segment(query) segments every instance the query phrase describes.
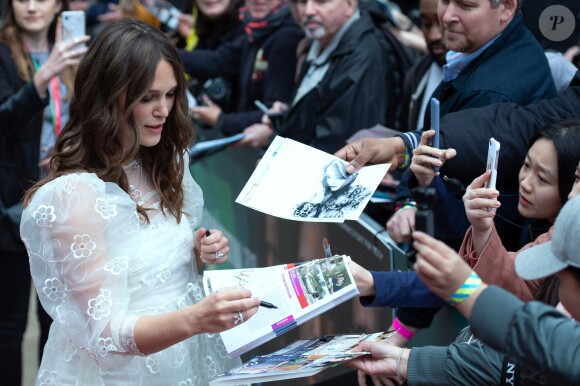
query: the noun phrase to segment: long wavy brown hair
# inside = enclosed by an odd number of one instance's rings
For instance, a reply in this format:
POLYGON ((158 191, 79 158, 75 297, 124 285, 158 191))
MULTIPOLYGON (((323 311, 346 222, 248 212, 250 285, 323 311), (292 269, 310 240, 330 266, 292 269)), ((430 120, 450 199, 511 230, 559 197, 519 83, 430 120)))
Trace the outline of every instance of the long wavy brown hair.
MULTIPOLYGON (((170 41, 162 32, 140 21, 124 19, 107 26, 95 39, 80 64, 75 82, 75 93, 70 104, 70 118, 57 140, 51 164, 51 175, 31 188, 26 194, 24 201, 26 205, 36 190, 46 183, 67 173, 82 171, 94 173, 102 180, 115 183, 128 193, 128 181, 122 165, 139 156, 144 168, 151 176, 154 186, 159 193, 161 210, 170 213, 180 222, 182 216, 183 198, 182 180, 184 173, 184 154, 193 137, 193 128, 187 114, 187 103, 182 65, 177 52, 170 41), (140 146, 138 131, 132 113, 134 107, 151 87, 158 64, 162 59, 170 64, 173 69, 177 83, 174 105, 167 118, 158 145, 151 147, 140 146)), ((148 221, 145 209, 138 206, 139 213, 148 221)))
MULTIPOLYGON (((21 77, 24 82, 29 82, 36 71, 34 67, 29 53, 23 43, 21 27, 16 22, 12 0, 2 0, 2 17, 0 21, 0 42, 6 45, 10 50, 11 56, 21 77)), ((59 77, 67 88, 67 94, 66 99, 70 99, 73 93, 74 87, 74 81, 76 66, 69 66, 61 72, 59 77)), ((51 46, 55 44, 55 37, 58 18, 55 16, 49 28, 48 36, 48 40, 51 46)), ((62 5, 61 12, 69 9, 69 0, 55 0, 62 5)))

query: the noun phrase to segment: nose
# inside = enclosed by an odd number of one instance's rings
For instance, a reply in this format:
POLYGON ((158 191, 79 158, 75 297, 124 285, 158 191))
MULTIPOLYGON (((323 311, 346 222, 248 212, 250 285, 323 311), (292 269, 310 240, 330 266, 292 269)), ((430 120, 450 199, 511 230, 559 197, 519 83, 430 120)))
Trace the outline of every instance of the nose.
POLYGON ((162 98, 159 103, 157 107, 154 111, 155 115, 158 117, 167 117, 171 108, 170 103, 166 98, 162 98))
POLYGON ((449 23, 455 20, 456 18, 455 8, 451 1, 447 4, 443 4, 440 0, 438 3, 438 8, 439 18, 441 23, 449 23))
POLYGON ((304 4, 304 9, 303 11, 305 15, 311 15, 315 14, 316 10, 316 6, 314 1, 310 0, 306 0, 304 4))
POLYGON ((27 6, 28 11, 35 11, 36 9, 36 0, 28 0, 28 8, 27 6))
POLYGON ((531 191, 531 185, 530 181, 531 177, 531 173, 528 173, 522 170, 521 172, 520 170, 520 188, 523 190, 528 192, 531 191))
POLYGON ((568 199, 571 199, 580 193, 580 182, 575 182, 571 191, 568 196, 568 199))

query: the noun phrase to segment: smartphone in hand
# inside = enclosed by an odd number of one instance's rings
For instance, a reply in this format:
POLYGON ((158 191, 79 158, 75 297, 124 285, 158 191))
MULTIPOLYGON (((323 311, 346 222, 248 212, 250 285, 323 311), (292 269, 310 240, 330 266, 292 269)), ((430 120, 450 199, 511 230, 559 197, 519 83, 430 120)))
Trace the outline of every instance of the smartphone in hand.
POLYGON ((486 171, 491 169, 491 175, 490 179, 486 182, 484 186, 485 188, 496 189, 497 171, 499 156, 500 146, 500 142, 499 142, 493 138, 490 138, 488 147, 488 151, 486 167, 486 171))
MULTIPOLYGON (((437 98, 432 98, 430 103, 431 125, 431 129, 435 131, 435 136, 430 138, 429 146, 439 149, 440 147, 440 103, 437 98)), ((439 167, 435 166, 433 168, 435 172, 439 172, 439 167)))
MULTIPOLYGON (((63 11, 61 15, 62 25, 62 41, 66 43, 82 37, 86 35, 85 28, 86 30, 85 13, 82 11, 63 11)), ((84 47, 86 45, 83 43, 79 43, 72 48, 76 49, 84 47)))

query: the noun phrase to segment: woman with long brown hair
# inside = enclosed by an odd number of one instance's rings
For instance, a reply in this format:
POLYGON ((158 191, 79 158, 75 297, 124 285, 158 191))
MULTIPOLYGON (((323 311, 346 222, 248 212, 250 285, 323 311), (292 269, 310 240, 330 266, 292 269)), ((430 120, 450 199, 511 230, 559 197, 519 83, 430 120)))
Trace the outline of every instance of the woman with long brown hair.
MULTIPOLYGON (((58 15, 62 10, 68 9, 68 0, 3 0, 0 33, 0 260, 6 263, 0 271, 0 299, 0 371, 2 382, 8 385, 21 385, 21 346, 27 320, 30 290, 30 271, 25 247, 19 236, 18 225, 22 208, 20 203, 24 192, 47 171, 38 166, 46 163, 57 136, 67 120, 69 99, 73 92, 73 83, 75 67, 86 48, 74 48, 75 42, 61 43, 58 15)), ((41 326, 40 355, 48 334, 51 318, 39 307, 38 314, 41 326)))
POLYGON ((142 22, 126 19, 109 24, 95 39, 78 69, 68 123, 56 144, 49 177, 33 187, 26 195, 21 230, 29 255, 33 280, 43 306, 54 319, 36 384, 177 385, 207 385, 212 377, 238 363, 238 359, 230 359, 218 333, 238 325, 257 313, 259 302, 247 289, 239 287, 224 289, 204 298, 195 260, 213 264, 225 262, 228 254, 228 241, 219 230, 208 230, 200 226, 203 203, 202 191, 191 176, 186 151, 192 140, 193 129, 188 118, 183 72, 177 51, 162 32, 142 22))

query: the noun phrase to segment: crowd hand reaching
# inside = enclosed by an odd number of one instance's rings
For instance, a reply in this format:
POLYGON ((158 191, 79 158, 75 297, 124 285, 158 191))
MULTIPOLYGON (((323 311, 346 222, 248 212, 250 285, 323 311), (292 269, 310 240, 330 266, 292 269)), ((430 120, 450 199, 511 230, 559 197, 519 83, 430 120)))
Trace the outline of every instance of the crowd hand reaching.
POLYGON ((222 112, 222 110, 217 104, 213 103, 207 95, 202 95, 204 106, 199 106, 195 107, 191 110, 193 118, 206 124, 212 127, 216 126, 218 119, 222 112))
POLYGON ((241 287, 231 287, 222 289, 207 296, 198 303, 190 307, 191 310, 196 310, 197 312, 191 314, 192 320, 191 325, 196 329, 195 333, 218 333, 235 327, 251 318, 259 310, 260 299, 256 297, 252 297, 251 291, 241 287), (243 317, 240 319, 238 313, 243 317))
POLYGON ((183 38, 187 38, 187 37, 195 25, 195 19, 194 19, 192 14, 182 14, 178 16, 178 18, 179 23, 178 24, 177 31, 183 38))
POLYGON ((262 123, 257 123, 248 127, 243 130, 244 138, 234 144, 233 147, 242 146, 248 147, 259 148, 265 147, 268 143, 274 131, 271 125, 266 124, 262 123))
POLYGON ((97 20, 100 22, 110 22, 114 21, 119 20, 123 17, 122 9, 121 8, 118 4, 111 2, 107 4, 108 11, 105 13, 101 14, 97 16, 97 20))
POLYGON ((441 167, 447 159, 453 158, 457 152, 453 149, 442 150, 429 146, 429 141, 435 134, 435 130, 428 130, 423 133, 421 137, 420 144, 417 148, 413 150, 413 155, 410 169, 416 177, 419 186, 425 187, 430 185, 434 177, 439 175, 439 172, 435 172, 434 167, 441 167))
POLYGON ((269 110, 270 113, 280 113, 288 111, 289 107, 287 104, 279 101, 275 101, 272 106, 269 110))
POLYGON ((47 60, 38 70, 34 75, 33 81, 38 94, 41 98, 46 98, 48 94, 47 90, 50 80, 54 77, 59 75, 66 67, 71 66, 78 65, 82 57, 87 51, 88 47, 72 48, 79 43, 86 43, 91 38, 87 35, 66 43, 62 42, 62 20, 58 18, 55 39, 55 44, 47 60))
POLYGON ((382 385, 403 385, 403 379, 397 377, 397 359, 401 353, 400 372, 401 377, 406 378, 407 374, 407 363, 409 350, 393 345, 388 342, 363 342, 352 351, 363 351, 370 352, 370 354, 358 357, 344 364, 358 369, 358 380, 359 386, 367 386, 366 375, 370 375, 375 386, 382 385))
MULTIPOLYGON (((446 299, 462 286, 471 273, 472 269, 455 251, 444 243, 422 232, 416 231, 412 233, 414 241, 413 245, 417 253, 417 260, 413 267, 421 279, 430 290, 442 299, 446 299)), ((460 303, 456 307, 465 317, 469 319, 471 308, 479 292, 485 288, 485 285, 481 285, 478 290, 467 299, 460 303)))
POLYGON ((362 138, 345 146, 333 155, 350 163, 345 170, 351 174, 357 172, 363 165, 370 164, 391 163, 391 169, 395 169, 404 162, 406 147, 404 141, 399 137, 391 138, 362 138))
POLYGON ((374 279, 371 273, 366 269, 355 262, 351 260, 349 263, 349 266, 357 287, 359 291, 359 296, 374 296, 376 292, 375 286, 374 279))
POLYGON ((197 258, 201 259, 202 262, 206 264, 221 264, 228 260, 229 246, 229 242, 220 230, 211 230, 209 235, 207 235, 207 229, 201 228, 194 233, 194 252, 197 258))
POLYGON ((395 242, 399 244, 412 242, 412 232, 415 226, 415 214, 417 210, 414 208, 401 208, 394 213, 388 221, 386 226, 388 234, 395 242))

